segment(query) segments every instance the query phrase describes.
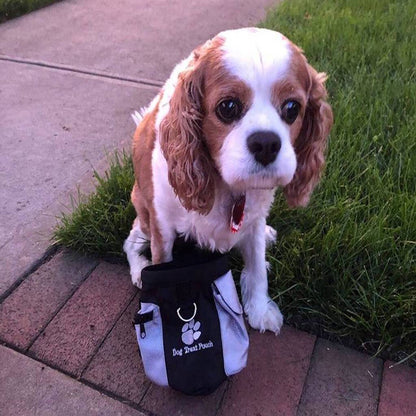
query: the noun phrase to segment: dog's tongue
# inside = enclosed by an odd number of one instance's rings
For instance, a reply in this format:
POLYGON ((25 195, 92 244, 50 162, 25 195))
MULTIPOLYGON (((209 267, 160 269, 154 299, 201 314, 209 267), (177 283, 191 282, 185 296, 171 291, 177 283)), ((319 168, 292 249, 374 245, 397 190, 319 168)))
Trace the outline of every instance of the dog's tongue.
POLYGON ((236 200, 233 205, 231 215, 230 228, 233 233, 235 233, 239 231, 241 227, 243 221, 244 215, 244 211, 246 198, 244 194, 239 197, 236 200))

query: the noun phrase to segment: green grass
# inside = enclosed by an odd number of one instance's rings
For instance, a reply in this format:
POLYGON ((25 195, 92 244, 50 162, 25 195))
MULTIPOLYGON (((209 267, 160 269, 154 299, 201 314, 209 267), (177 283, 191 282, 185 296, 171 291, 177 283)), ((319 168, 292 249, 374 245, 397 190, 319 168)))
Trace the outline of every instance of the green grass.
POLYGON ((110 160, 110 169, 101 177, 97 172, 93 172, 97 183, 96 192, 86 198, 78 194, 78 198, 72 200, 72 209, 70 214, 62 214, 59 226, 55 229, 54 236, 55 243, 65 246, 80 252, 115 258, 124 258, 122 250, 122 243, 129 233, 136 212, 130 201, 130 195, 134 181, 134 176, 131 158, 127 153, 116 153, 110 160))
POLYGON ((367 0, 329 1, 290 0, 285 2, 267 17, 262 26, 281 31, 302 47, 313 65, 329 74, 328 88, 335 117, 330 143, 325 176, 308 209, 295 211, 287 210, 282 199, 278 198, 270 218, 280 235, 277 245, 270 252, 272 272, 271 290, 285 312, 288 320, 308 328, 319 326, 319 331, 351 340, 373 352, 390 352, 401 358, 416 352, 416 140, 416 56, 414 46, 416 42, 416 3, 412 1, 367 0))
POLYGON ((0 0, 0 23, 5 21, 22 15, 43 7, 59 1, 60 0, 0 0))
MULTIPOLYGON (((278 230, 278 242, 268 253, 271 269, 269 274, 270 290, 290 324, 364 349, 379 356, 407 360, 411 365, 416 363, 416 81, 416 3, 412 0, 337 0, 292 0, 281 3, 260 25, 280 31, 303 48, 312 65, 330 75, 327 85, 335 118, 328 151, 326 172, 307 209, 289 210, 279 194, 268 221, 278 230)), ((134 213, 128 201, 132 180, 131 161, 125 156, 118 159, 107 177, 99 178, 99 185, 91 200, 75 209, 73 216, 65 216, 56 233, 59 242, 83 251, 122 256, 122 241, 127 235, 134 213)))

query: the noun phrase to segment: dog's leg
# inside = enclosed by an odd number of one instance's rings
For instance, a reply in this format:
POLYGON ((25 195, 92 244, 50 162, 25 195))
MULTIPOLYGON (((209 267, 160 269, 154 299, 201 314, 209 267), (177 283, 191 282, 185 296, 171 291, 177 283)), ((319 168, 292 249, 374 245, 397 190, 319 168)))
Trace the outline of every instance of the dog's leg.
POLYGON ((163 237, 158 238, 152 233, 151 249, 152 255, 152 263, 155 264, 169 262, 173 260, 172 253, 173 247, 176 235, 173 229, 170 233, 165 231, 163 237))
POLYGON ((123 248, 127 256, 128 261, 130 266, 130 271, 132 283, 141 289, 141 273, 142 269, 150 264, 149 260, 145 256, 141 254, 149 244, 149 237, 142 231, 139 218, 137 217, 134 222, 133 226, 127 239, 125 240, 123 248))
POLYGON ((242 296, 245 313, 247 314, 250 326, 263 332, 269 330, 278 334, 283 323, 283 317, 276 303, 271 300, 268 294, 267 267, 265 259, 266 243, 266 226, 265 219, 260 219, 253 227, 251 238, 245 238, 238 245, 241 251, 245 265, 241 275, 241 282, 242 296))

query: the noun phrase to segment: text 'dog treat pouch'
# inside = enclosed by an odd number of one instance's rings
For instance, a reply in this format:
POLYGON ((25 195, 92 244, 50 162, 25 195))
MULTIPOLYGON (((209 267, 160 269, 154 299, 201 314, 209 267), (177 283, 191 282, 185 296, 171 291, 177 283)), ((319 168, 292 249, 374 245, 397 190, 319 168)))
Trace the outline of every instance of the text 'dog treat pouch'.
POLYGON ((146 375, 156 384, 166 386, 190 395, 200 395, 212 393, 228 376, 238 373, 246 366, 248 346, 248 336, 244 322, 243 313, 226 255, 215 253, 208 253, 194 248, 170 262, 146 267, 142 272, 142 291, 140 301, 140 309, 135 316, 134 322, 141 355, 146 375))

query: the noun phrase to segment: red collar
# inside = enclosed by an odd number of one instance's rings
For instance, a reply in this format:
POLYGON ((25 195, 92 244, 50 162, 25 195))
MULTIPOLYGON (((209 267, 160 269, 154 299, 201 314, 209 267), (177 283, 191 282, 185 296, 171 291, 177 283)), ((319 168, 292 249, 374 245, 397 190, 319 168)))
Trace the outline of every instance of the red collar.
POLYGON ((244 217, 244 210, 245 206, 246 198, 245 194, 241 194, 235 201, 232 207, 231 214, 230 224, 230 228, 231 232, 235 233, 239 231, 242 225, 242 224, 244 217))

